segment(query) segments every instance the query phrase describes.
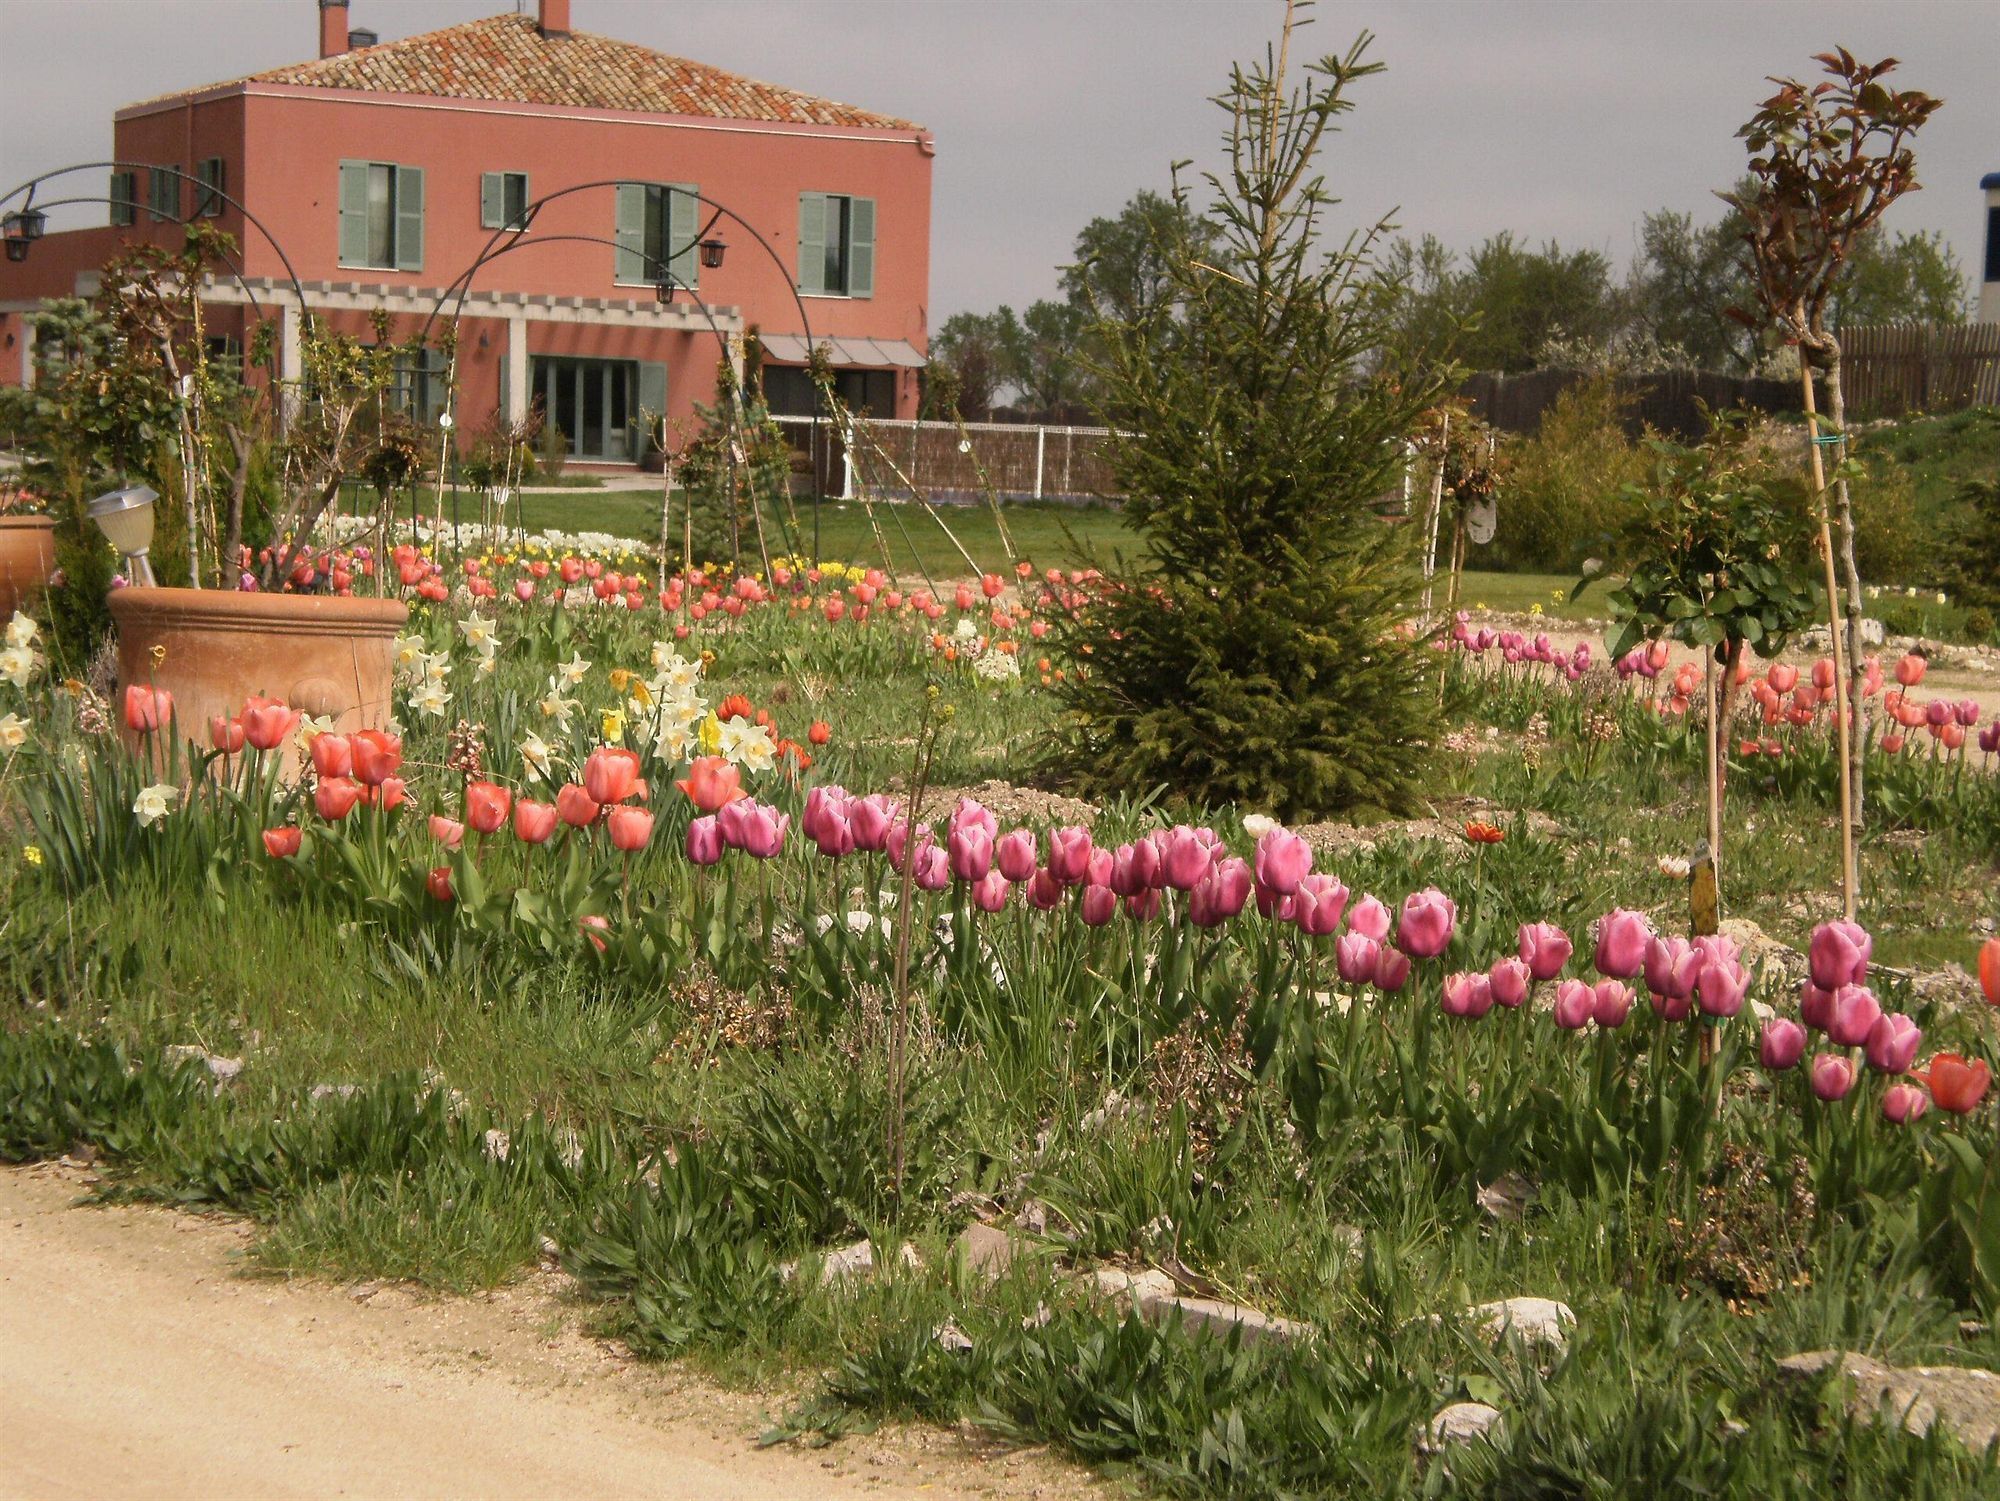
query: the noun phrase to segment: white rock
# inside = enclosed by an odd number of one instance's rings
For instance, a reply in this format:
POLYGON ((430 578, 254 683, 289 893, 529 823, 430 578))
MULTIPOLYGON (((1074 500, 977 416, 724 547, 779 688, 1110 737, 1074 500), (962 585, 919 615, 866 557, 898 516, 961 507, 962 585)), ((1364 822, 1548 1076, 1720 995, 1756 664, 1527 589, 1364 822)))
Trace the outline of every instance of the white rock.
POLYGON ((1420 1452, 1437 1455, 1449 1446, 1497 1436, 1505 1420, 1499 1410, 1481 1402, 1458 1402, 1443 1408, 1428 1423, 1419 1446, 1420 1452))
POLYGON ((482 1144, 482 1150, 488 1161, 503 1162, 507 1160, 511 1149, 511 1138, 506 1131, 493 1127, 484 1133, 482 1144))
POLYGON ((1510 1328, 1525 1342, 1545 1344, 1559 1351, 1567 1348, 1569 1330, 1576 1324, 1575 1314, 1565 1302, 1540 1297, 1516 1297, 1478 1305, 1469 1311, 1482 1336, 1497 1340, 1510 1328))

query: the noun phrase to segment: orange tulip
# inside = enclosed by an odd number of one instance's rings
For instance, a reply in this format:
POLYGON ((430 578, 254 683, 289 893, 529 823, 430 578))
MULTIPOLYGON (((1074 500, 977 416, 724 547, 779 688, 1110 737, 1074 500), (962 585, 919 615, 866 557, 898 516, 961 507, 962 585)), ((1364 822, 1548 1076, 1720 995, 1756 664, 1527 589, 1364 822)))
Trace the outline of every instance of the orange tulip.
POLYGON ((511 798, 507 790, 489 781, 474 781, 465 787, 465 824, 481 835, 494 833, 506 824, 511 798))
POLYGON ((748 719, 752 717, 753 706, 746 696, 739 693, 734 693, 725 697, 718 706, 716 712, 718 721, 726 721, 733 718, 748 719))
POLYGON ((557 811, 552 805, 535 801, 524 797, 515 802, 513 810, 513 824, 516 835, 522 842, 535 845, 545 843, 553 834, 558 822, 557 811))
POLYGON ((262 839, 268 855, 273 858, 290 858, 298 853, 302 842, 302 830, 295 825, 263 830, 262 839))
POLYGON ((451 902, 455 897, 450 868, 442 865, 431 869, 426 878, 426 888, 432 898, 441 902, 451 902))
POLYGON ((329 778, 320 781, 314 792, 315 809, 321 817, 331 821, 338 821, 345 818, 360 799, 362 790, 359 784, 349 778, 329 778))
POLYGON ((395 775, 400 765, 402 750, 399 738, 384 731, 370 729, 357 732, 348 738, 354 777, 364 784, 379 787, 395 775))
POLYGON ((295 731, 300 721, 299 714, 283 703, 253 696, 246 701, 241 717, 246 738, 251 746, 261 751, 273 750, 295 731))
POLYGON ((675 783, 702 813, 714 813, 724 806, 747 795, 740 783, 740 774, 737 768, 718 755, 696 758, 691 764, 688 776, 675 783))
POLYGON ((650 839, 655 815, 639 807, 613 807, 607 817, 606 828, 612 845, 622 852, 630 853, 644 848, 650 839))
POLYGON ((242 750, 245 742, 243 726, 240 719, 212 716, 211 721, 211 738, 215 749, 229 755, 237 754, 242 750))
POLYGON ((321 778, 344 777, 352 774, 353 766, 350 741, 347 737, 332 733, 323 733, 314 737, 309 746, 309 754, 315 770, 321 778))
POLYGON ((1980 1104, 1990 1086, 1991 1074, 1988 1064, 1980 1059, 1968 1060, 1956 1053, 1940 1053, 1933 1057, 1929 1066, 1927 1079, 1933 1098, 1940 1108, 1954 1114, 1967 1115, 1980 1104))
POLYGON ((1981 987, 1989 1004, 2000 1006, 2000 937, 1986 939, 1980 949, 1978 960, 1978 970, 1981 987))
POLYGON ((816 746, 824 746, 830 739, 830 727, 824 720, 814 720, 809 727, 808 736, 809 742, 816 746))
POLYGON ((566 824, 572 827, 585 827, 596 821, 600 811, 598 803, 592 800, 584 788, 576 784, 566 784, 557 794, 555 806, 558 817, 566 824))

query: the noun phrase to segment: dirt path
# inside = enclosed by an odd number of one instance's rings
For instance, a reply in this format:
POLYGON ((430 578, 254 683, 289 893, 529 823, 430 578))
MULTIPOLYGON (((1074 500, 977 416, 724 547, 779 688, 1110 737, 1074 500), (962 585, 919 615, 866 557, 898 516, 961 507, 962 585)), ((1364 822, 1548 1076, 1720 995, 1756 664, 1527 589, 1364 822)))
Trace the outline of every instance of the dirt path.
POLYGON ((0 1498, 566 1496, 753 1501, 914 1495, 1069 1498, 1109 1494, 1041 1454, 983 1456, 954 1435, 924 1429, 849 1440, 826 1451, 756 1450, 749 1441, 767 1420, 760 1403, 630 1359, 584 1334, 547 1279, 482 1298, 423 1298, 397 1286, 349 1288, 248 1279, 235 1274, 249 1230, 237 1222, 155 1209, 76 1207, 89 1179, 71 1168, 0 1169, 0 1498))

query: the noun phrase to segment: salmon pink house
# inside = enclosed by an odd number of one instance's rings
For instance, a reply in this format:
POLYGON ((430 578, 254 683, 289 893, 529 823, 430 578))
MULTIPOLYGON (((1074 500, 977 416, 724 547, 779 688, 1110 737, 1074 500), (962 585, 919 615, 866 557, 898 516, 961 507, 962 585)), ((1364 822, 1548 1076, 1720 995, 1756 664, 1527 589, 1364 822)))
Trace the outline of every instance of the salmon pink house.
MULTIPOLYGON (((395 341, 414 335, 470 271, 458 326, 454 413, 460 432, 540 407, 580 463, 638 463, 648 445, 642 416, 665 416, 667 437, 717 394, 720 361, 755 331, 775 412, 809 412, 808 338, 829 351, 842 399, 879 416, 914 417, 925 356, 933 137, 918 125, 571 28, 570 0, 540 0, 537 15, 506 14, 394 41, 349 28, 348 0, 317 0, 319 58, 131 105, 115 115, 113 166, 84 189, 51 182, 41 197, 103 196, 108 224, 46 235, 0 269, 0 382, 32 380, 33 313, 43 298, 84 294, 122 241, 178 242, 184 219, 209 218, 239 243, 241 279, 219 274, 206 297, 212 328, 244 339, 257 316, 281 321, 280 368, 294 379, 300 367, 294 271, 311 313, 343 331, 370 337, 371 319, 387 314, 395 341)), ((405 395, 421 418, 445 410, 445 357, 437 349, 411 361, 405 395)))

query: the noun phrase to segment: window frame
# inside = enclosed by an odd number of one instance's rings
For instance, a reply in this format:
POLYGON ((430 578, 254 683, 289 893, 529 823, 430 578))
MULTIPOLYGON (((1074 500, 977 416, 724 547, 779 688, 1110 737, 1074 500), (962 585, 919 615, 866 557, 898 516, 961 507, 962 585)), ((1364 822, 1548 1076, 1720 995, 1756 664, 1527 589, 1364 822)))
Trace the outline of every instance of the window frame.
POLYGON ((499 170, 482 172, 480 188, 480 227, 489 230, 502 229, 519 234, 528 227, 522 220, 532 199, 530 191, 530 176, 526 171, 499 170), (497 219, 488 215, 486 197, 488 181, 494 179, 499 179, 499 214, 497 219), (508 200, 508 185, 516 181, 520 184, 519 213, 511 212, 508 200))
POLYGON ((227 192, 225 159, 218 155, 201 159, 196 163, 195 174, 196 201, 192 217, 217 218, 222 215, 224 208, 223 194, 227 192))
POLYGON ((427 191, 424 168, 406 163, 344 158, 337 163, 336 220, 336 264, 343 269, 421 273, 427 237, 427 191), (373 206, 367 186, 377 168, 389 173, 386 212, 387 259, 379 261, 369 257, 369 241, 373 239, 373 206), (358 221, 360 245, 353 259, 347 254, 346 221, 349 213, 346 188, 348 169, 359 169, 362 188, 358 221), (404 231, 407 221, 414 219, 416 251, 411 255, 404 231))
POLYGON ((877 249, 879 242, 877 200, 858 193, 805 190, 798 195, 800 224, 796 286, 800 296, 847 300, 872 300, 875 295, 877 249), (808 247, 813 242, 820 247, 821 263, 816 281, 809 281, 804 274, 808 247), (805 232, 808 199, 817 201, 819 221, 818 241, 809 241, 805 232), (865 288, 856 290, 856 246, 866 247, 865 288), (828 220, 834 205, 838 204, 839 236, 837 241, 827 234, 828 220), (828 284, 827 273, 837 253, 841 285, 837 288, 828 284), (856 217, 865 217, 869 233, 864 237, 855 236, 856 217), (865 210, 857 210, 857 205, 866 205, 865 210))

